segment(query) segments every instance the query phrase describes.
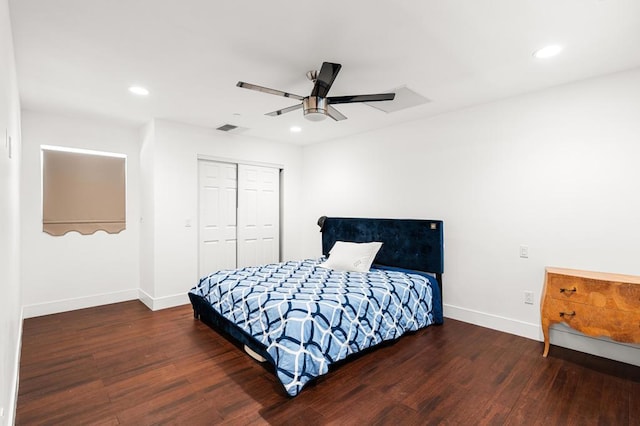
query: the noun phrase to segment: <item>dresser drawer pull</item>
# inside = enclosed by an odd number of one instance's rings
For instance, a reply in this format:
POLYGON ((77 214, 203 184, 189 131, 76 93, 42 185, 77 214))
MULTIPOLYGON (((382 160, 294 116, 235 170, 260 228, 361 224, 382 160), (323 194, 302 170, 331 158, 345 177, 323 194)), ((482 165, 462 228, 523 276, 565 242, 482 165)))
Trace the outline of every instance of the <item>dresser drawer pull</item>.
POLYGON ((576 315, 575 311, 571 311, 569 312, 560 312, 560 317, 569 317, 574 316, 576 315))
POLYGON ((560 293, 570 292, 575 293, 577 291, 576 287, 571 288, 573 289, 561 288, 560 289, 560 293))

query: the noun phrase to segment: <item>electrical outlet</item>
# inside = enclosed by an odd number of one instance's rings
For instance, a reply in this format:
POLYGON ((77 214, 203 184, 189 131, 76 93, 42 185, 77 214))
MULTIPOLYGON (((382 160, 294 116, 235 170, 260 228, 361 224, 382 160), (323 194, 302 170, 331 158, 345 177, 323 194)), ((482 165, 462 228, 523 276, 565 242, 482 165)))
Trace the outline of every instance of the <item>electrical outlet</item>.
POLYGON ((530 291, 525 291, 524 294, 524 303, 527 304, 531 305, 534 304, 534 293, 530 291))
POLYGON ((525 245, 520 245, 520 257, 523 258, 528 258, 529 256, 529 247, 525 245))

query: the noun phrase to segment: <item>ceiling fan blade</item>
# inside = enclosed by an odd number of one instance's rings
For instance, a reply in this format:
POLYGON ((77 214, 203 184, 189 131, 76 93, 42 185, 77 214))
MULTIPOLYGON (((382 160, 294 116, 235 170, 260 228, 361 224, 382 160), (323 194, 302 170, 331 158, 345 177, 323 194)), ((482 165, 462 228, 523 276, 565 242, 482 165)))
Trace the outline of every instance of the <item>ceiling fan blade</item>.
POLYGON ((311 96, 326 97, 335 79, 341 68, 341 64, 325 62, 323 62, 321 69, 316 79, 315 84, 311 93, 311 96))
POLYGON ((327 115, 336 121, 341 121, 347 119, 347 117, 345 116, 336 109, 329 105, 327 109, 327 115))
POLYGON ((260 86, 240 81, 237 83, 237 87, 239 87, 257 91, 275 95, 280 96, 291 98, 299 100, 305 99, 301 96, 281 91, 260 86))
POLYGON ((302 104, 298 104, 293 106, 285 108, 265 114, 265 115, 272 116, 277 116, 302 108, 302 104))
POLYGON ((389 101, 395 99, 395 93, 388 93, 384 94, 357 95, 340 96, 327 98, 330 104, 338 104, 349 103, 364 102, 385 101, 389 101))

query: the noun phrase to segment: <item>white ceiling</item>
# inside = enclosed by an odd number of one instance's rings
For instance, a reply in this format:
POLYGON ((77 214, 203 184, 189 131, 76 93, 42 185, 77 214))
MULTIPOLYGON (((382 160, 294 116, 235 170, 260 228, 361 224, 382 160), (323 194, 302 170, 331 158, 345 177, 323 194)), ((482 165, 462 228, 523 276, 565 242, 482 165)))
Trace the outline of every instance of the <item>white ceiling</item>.
POLYGON ((640 67, 640 0, 446 0, 333 1, 312 2, 275 0, 261 1, 165 0, 9 0, 21 99, 23 108, 104 116, 138 125, 157 118, 210 127, 228 123, 248 128, 244 134, 267 139, 304 144, 336 138, 590 77, 640 67), (324 60, 344 65, 331 90, 330 96, 383 92, 404 85, 430 99, 431 103, 387 114, 364 104, 337 105, 348 121, 306 122, 301 110, 270 118, 265 113, 295 104, 293 100, 235 87, 240 80, 305 96, 313 86, 305 77, 306 71, 319 68, 324 60), (548 44, 562 44, 565 50, 554 59, 540 60, 532 57, 532 51, 548 44), (146 99, 132 95, 126 89, 133 84, 145 86, 152 92, 146 99), (288 129, 297 124, 303 131, 293 134, 288 129))

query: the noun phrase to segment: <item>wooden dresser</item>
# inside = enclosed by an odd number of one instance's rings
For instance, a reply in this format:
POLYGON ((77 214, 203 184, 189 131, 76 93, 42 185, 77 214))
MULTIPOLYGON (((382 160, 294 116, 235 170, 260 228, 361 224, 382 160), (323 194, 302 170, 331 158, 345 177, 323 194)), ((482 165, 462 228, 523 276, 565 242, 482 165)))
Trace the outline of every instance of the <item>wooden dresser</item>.
POLYGON ((617 341, 631 343, 640 343, 640 276, 624 275, 547 267, 541 307, 541 319, 544 338, 544 349, 543 356, 547 357, 549 349, 549 329, 551 325, 562 322, 575 329, 589 336, 605 336, 617 341))

